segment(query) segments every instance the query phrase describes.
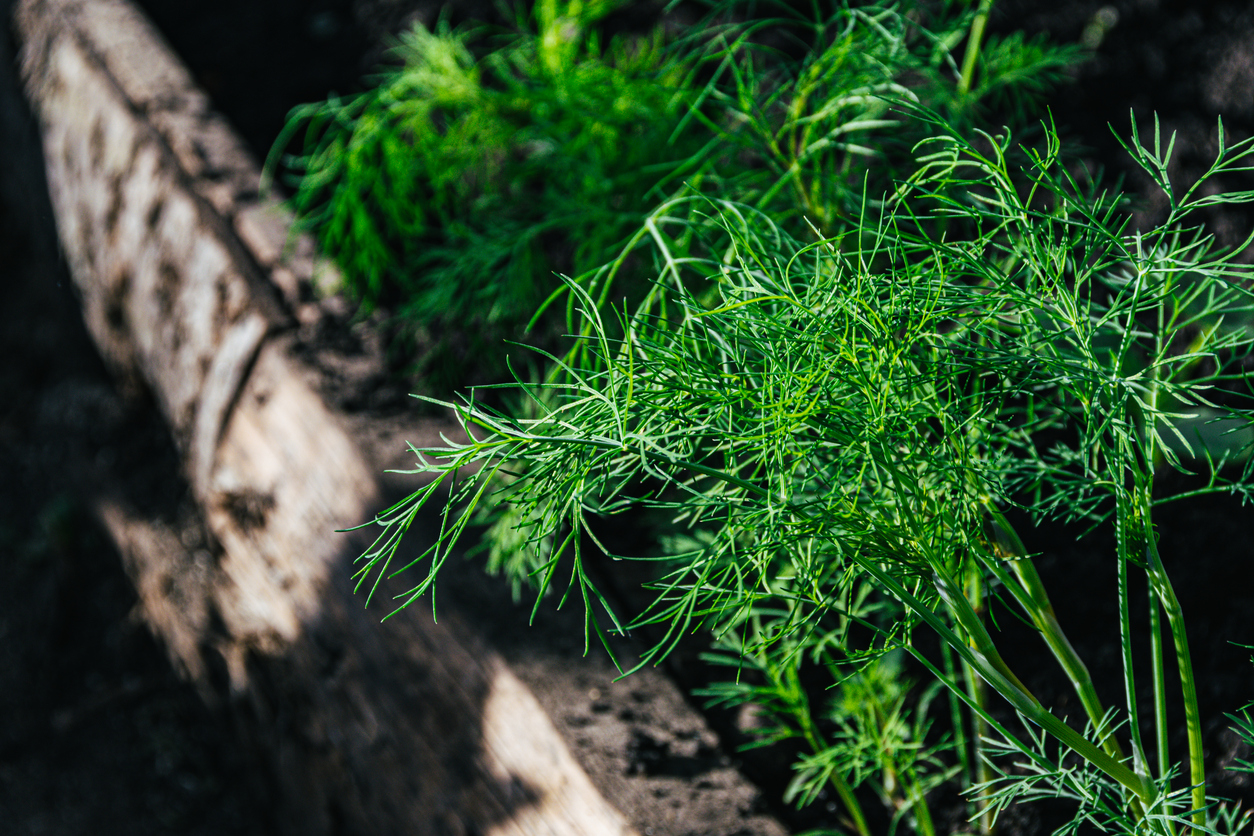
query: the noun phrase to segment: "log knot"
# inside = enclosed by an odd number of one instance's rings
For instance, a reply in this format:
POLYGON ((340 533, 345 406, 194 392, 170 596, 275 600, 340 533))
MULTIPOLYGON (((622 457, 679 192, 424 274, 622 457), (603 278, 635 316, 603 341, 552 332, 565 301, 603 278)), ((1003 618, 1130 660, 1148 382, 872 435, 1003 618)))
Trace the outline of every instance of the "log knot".
POLYGON ((275 506, 274 495, 254 490, 245 489, 238 491, 229 491, 222 495, 221 502, 223 507, 241 529, 249 531, 266 527, 268 516, 275 506))

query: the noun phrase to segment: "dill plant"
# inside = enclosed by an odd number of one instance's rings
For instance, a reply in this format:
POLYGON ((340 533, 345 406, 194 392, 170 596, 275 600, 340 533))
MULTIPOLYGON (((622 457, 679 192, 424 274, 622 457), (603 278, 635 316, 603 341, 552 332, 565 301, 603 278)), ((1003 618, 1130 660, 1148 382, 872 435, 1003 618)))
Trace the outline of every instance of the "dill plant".
POLYGON ((661 32, 602 44, 592 24, 623 2, 537 2, 532 26, 521 15, 518 33, 494 36, 483 28, 454 30, 442 19, 433 32, 418 24, 402 35, 393 55, 401 65, 381 73, 374 87, 361 94, 295 108, 266 166, 273 173, 282 159, 295 186, 291 206, 343 272, 347 290, 368 310, 383 303, 411 333, 424 332, 428 354, 422 367, 452 386, 467 369, 454 358, 459 350, 484 363, 485 347, 516 331, 550 290, 552 270, 571 272, 601 261, 637 224, 650 205, 643 199, 654 181, 673 161, 698 153, 697 138, 674 129, 691 104, 679 68, 664 55, 661 32), (280 155, 299 136, 296 154, 280 155))
MULTIPOLYGON (((684 36, 668 36, 661 24, 646 35, 601 37, 597 24, 625 3, 617 1, 541 0, 510 34, 479 28, 416 27, 402 35, 394 56, 401 65, 382 71, 365 93, 295 108, 268 161, 268 176, 283 175, 293 186, 292 209, 341 267, 346 289, 366 310, 385 305, 409 344, 420 349, 419 367, 440 391, 462 381, 473 365, 484 366, 479 379, 492 378, 498 341, 539 322, 532 341, 560 331, 558 316, 530 319, 541 301, 563 290, 554 272, 582 277, 612 258, 655 205, 695 184, 710 193, 788 215, 801 213, 820 228, 855 209, 863 173, 890 181, 915 140, 908 123, 886 117, 885 96, 909 95, 968 125, 988 103, 1018 115, 1075 60, 1076 51, 1014 36, 980 45, 967 37, 978 14, 960 3, 843 6, 821 19, 799 13, 786 3, 718 2, 684 36), (970 44, 961 57, 951 51, 965 41, 970 44)), ((617 271, 614 292, 637 300, 649 290, 643 271, 617 271)))
POLYGON ((1201 210, 1254 199, 1254 193, 1210 193, 1207 178, 1250 168, 1251 142, 1228 145, 1220 124, 1218 157, 1203 181, 1181 190, 1167 176, 1172 142, 1133 133, 1125 148, 1163 191, 1168 217, 1153 229, 1133 230, 1125 203, 1067 170, 1055 130, 1018 158, 1009 132, 965 138, 927 110, 902 103, 897 113, 926 127, 916 170, 888 193, 865 193, 859 213, 823 235, 795 220, 786 226, 753 206, 698 194, 678 196, 657 208, 632 246, 652 256, 655 291, 634 308, 599 305, 593 287, 570 281, 580 336, 542 384, 516 384, 531 408, 505 414, 471 396, 455 406, 467 440, 415 452, 428 484, 377 519, 386 528, 359 570, 363 585, 400 570, 388 566, 398 541, 423 504, 442 504, 444 524, 416 563, 426 562, 425 577, 399 601, 403 607, 432 589, 441 566, 483 504, 508 505, 517 541, 507 568, 543 592, 562 585, 587 608, 588 633, 657 625, 662 638, 639 664, 657 662, 685 633, 708 631, 737 675, 705 692, 716 701, 755 703, 770 719, 764 739, 799 738, 808 744, 790 793, 804 803, 829 785, 843 799, 851 828, 869 830, 853 789, 872 777, 897 822, 926 835, 935 831, 926 792, 954 775, 967 787, 986 828, 1008 803, 1045 797, 1073 799, 1077 826, 1124 833, 1221 832, 1244 820, 1207 796, 1202 732, 1185 622, 1157 545, 1154 512, 1181 497, 1229 491, 1250 498, 1254 461, 1235 439, 1250 431, 1254 306, 1239 249, 1220 250, 1197 221, 1201 210), (1099 696, 1054 612, 1031 550, 1006 519, 1011 507, 1041 522, 1053 519, 1114 523, 1117 588, 1125 694, 1099 696), (586 550, 597 541, 595 520, 641 506, 662 509, 683 528, 649 588, 654 603, 627 620, 611 610, 586 568, 586 550), (1051 713, 1020 680, 982 609, 994 590, 1041 634, 1084 708, 1083 727, 1051 713), (910 653, 951 697, 953 725, 946 736, 931 734, 890 667, 910 653), (1128 581, 1134 572, 1149 580, 1153 632, 1152 705, 1137 704, 1128 581), (819 706, 797 679, 803 663, 828 670, 836 696, 819 706), (1165 706, 1171 690, 1185 706, 1187 750, 1170 752, 1165 706), (990 690, 1009 703, 1023 723, 1016 731, 989 710, 990 690), (911 639, 920 628, 938 636, 943 653, 932 659, 911 639), (1192 474, 1191 488, 1172 495, 1160 474, 1173 470, 1192 474), (1165 655, 1174 656, 1179 681, 1167 682, 1165 655))
MULTIPOLYGON (((876 5, 843 9, 823 21, 788 15, 719 21, 717 15, 749 4, 720 4, 710 22, 669 49, 666 66, 687 73, 668 93, 682 106, 668 125, 671 152, 677 137, 700 137, 700 149, 651 171, 647 196, 672 195, 653 213, 618 218, 639 228, 610 262, 566 282, 568 328, 597 335, 606 346, 632 337, 635 318, 611 313, 610 303, 639 307, 637 315, 668 330, 694 298, 708 305, 720 292, 717 281, 692 269, 727 257, 727 229, 711 222, 711 206, 732 210, 763 243, 783 247, 782 228, 799 226, 807 246, 858 227, 865 216, 866 196, 918 171, 913 147, 936 129, 933 123, 891 111, 892 100, 924 101, 957 129, 977 125, 988 102, 997 103, 1011 124, 1023 124, 1035 100, 1076 56, 1074 51, 1015 36, 983 42, 980 25, 988 7, 943 6, 929 17, 925 7, 876 5), (651 255, 665 280, 655 286, 640 282, 651 255)), ((812 802, 829 784, 839 796, 854 828, 865 835, 870 828, 853 789, 871 776, 892 816, 925 834, 934 830, 925 796, 959 770, 965 785, 992 778, 963 724, 958 697, 951 697, 959 767, 948 766, 939 753, 948 746, 927 741, 926 699, 906 698, 909 688, 883 654, 906 638, 918 613, 845 565, 833 563, 831 580, 844 577, 846 602, 817 616, 814 629, 796 631, 797 612, 772 606, 781 589, 751 599, 735 628, 719 613, 664 607, 641 617, 672 629, 650 658, 659 658, 684 629, 702 624, 719 637, 713 659, 757 675, 710 686, 704 695, 717 702, 752 702, 773 719, 760 744, 797 738, 810 748, 787 795, 801 805, 812 802), (842 697, 816 707, 798 681, 802 663, 826 666, 842 697), (879 640, 857 649, 846 634, 859 626, 878 630, 879 640)), ((566 472, 543 473, 520 456, 488 468, 497 481, 476 482, 476 499, 490 489, 495 522, 488 534, 489 568, 506 570, 516 584, 535 577, 544 555, 580 547, 586 527, 565 528, 549 506, 529 498, 566 472)), ((702 512, 666 496, 662 501, 690 531, 674 542, 696 555, 719 543, 702 512)), ((399 535, 429 492, 382 518, 389 528, 363 572, 387 561, 399 535)), ((466 261, 480 281, 494 283, 517 268, 532 277, 540 264, 510 254, 497 274, 474 261, 494 249, 480 246, 466 261)), ((453 539, 475 520, 472 502, 464 515, 453 517, 435 550, 429 584, 453 539)), ((346 167, 337 141, 353 143, 362 120, 351 116, 327 136, 339 137, 318 152, 346 167)), ((569 370, 599 363, 585 345, 558 364, 557 381, 569 370)), ((618 238, 602 236, 585 252, 584 265, 608 258, 618 238)), ((441 293, 469 296, 436 267, 424 278, 441 293)), ((980 715, 986 699, 974 668, 966 661, 962 671, 980 715)), ((586 606, 599 598, 576 554, 574 569, 586 606)), ((333 176, 313 178, 305 195, 321 195, 344 186, 333 176)), ((430 248, 436 260, 483 243, 452 236, 449 249, 430 248)), ((484 292, 516 313, 527 298, 493 288, 484 292)), ((657 476, 646 469, 608 474, 622 491, 639 477, 657 476)), ((980 610, 977 571, 964 578, 980 610)), ((440 164, 454 181, 466 172, 446 159, 440 164)), ((429 139, 439 145, 456 133, 447 128, 429 139)), ((675 356, 676 381, 683 379, 686 360, 675 356)), ((736 536, 753 546, 757 536, 743 528, 736 536)), ((580 228, 546 225, 578 238, 580 228)), ((312 156, 299 164, 314 172, 320 164, 312 156)), ((403 160, 408 135, 392 148, 403 160)), ((362 209, 349 201, 346 222, 362 209)), ((461 227, 434 225, 441 236, 461 227)), ((371 168, 365 164, 357 171, 370 183, 371 168)), ((535 408, 550 409, 548 399, 537 398, 535 408)), ((970 732, 987 733, 981 720, 970 732)), ((340 198, 321 204, 328 213, 340 198)))

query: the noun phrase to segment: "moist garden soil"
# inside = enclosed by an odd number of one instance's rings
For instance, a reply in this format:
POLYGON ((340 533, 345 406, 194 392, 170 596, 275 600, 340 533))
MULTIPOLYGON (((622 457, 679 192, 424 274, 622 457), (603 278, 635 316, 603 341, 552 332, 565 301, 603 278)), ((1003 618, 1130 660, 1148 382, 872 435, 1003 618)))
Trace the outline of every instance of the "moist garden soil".
MULTIPOLYGON (((177 481, 175 459, 154 412, 141 398, 122 398, 110 387, 80 325, 50 238, 51 218, 33 162, 5 158, 0 250, 18 254, 4 266, 2 337, 6 354, 0 382, 0 539, 6 566, 0 597, 0 699, 6 712, 0 746, 0 832, 146 832, 138 823, 158 817, 161 833, 266 832, 265 812, 243 755, 223 743, 232 737, 177 679, 146 635, 127 615, 133 599, 112 549, 80 507, 84 488, 166 499, 156 511, 177 522, 182 512, 161 480, 177 481), (55 790, 67 774, 76 792, 55 790)), ((1125 178, 1145 221, 1160 211, 1143 176, 1133 171, 1107 124, 1127 136, 1131 110, 1141 123, 1157 112, 1165 132, 1178 131, 1173 174, 1185 182, 1200 175, 1214 155, 1220 114, 1231 142, 1254 135, 1254 9, 1247 2, 997 0, 991 25, 1095 44, 1094 56, 1048 104, 1065 137, 1083 146, 1086 163, 1125 178)), ((432 23, 439 5, 411 0, 222 0, 212 4, 143 0, 144 8, 261 159, 291 106, 362 88, 359 79, 382 61, 386 39, 416 18, 432 23)), ((1184 608, 1197 671, 1209 769, 1218 770, 1245 753, 1222 717, 1254 699, 1254 670, 1241 643, 1254 644, 1254 512, 1235 501, 1212 499, 1165 506, 1159 515, 1160 547, 1184 608)), ((1030 546, 1046 552, 1039 565, 1062 621, 1108 704, 1120 697, 1113 541, 1101 532, 1077 545, 1078 531, 1056 528, 1023 534, 1030 546)), ((375 341, 345 326, 307 334, 307 355, 316 362, 322 347, 361 352, 364 363, 342 375, 331 397, 343 408, 394 413, 409 385, 384 373, 375 341)), ((999 615, 1017 672, 1045 702, 1073 715, 1080 713, 1043 644, 1004 610, 999 615)), ((1008 812, 1002 833, 1048 833, 1065 810, 1034 806, 1008 812)), ((5 76, 5 149, 22 142, 33 155, 31 128, 5 76)), ((1254 227, 1254 214, 1229 207, 1211 223, 1222 240, 1235 245, 1254 227)), ((747 759, 745 770, 775 798, 788 778, 784 762, 747 759)), ((634 741, 627 768, 662 769, 666 747, 645 739, 634 741)), ((1216 793, 1254 802, 1254 786, 1242 773, 1226 773, 1212 784, 1216 793)), ((670 669, 684 686, 697 685, 703 673, 693 654, 685 653, 670 669)), ((493 16, 494 3, 473 1, 451 4, 452 21, 493 16)), ((777 809, 797 829, 834 823, 821 803, 802 817, 777 809)), ((938 799, 941 830, 960 829, 957 799, 938 799)), ((710 716, 727 744, 738 740, 736 716, 710 716)), ((1183 751, 1183 714, 1177 699, 1170 705, 1179 733, 1172 751, 1183 751)), ((656 14, 656 4, 642 3, 637 15, 656 14)), ((1252 188, 1231 180, 1225 188, 1252 188)))

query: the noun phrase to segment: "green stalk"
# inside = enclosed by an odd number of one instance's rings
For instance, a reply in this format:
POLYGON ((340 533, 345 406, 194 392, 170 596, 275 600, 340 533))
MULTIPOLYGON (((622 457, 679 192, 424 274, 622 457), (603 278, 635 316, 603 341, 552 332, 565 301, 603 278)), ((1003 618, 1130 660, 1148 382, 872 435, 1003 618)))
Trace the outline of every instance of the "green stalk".
POLYGON ((990 516, 996 548, 1009 565, 1020 584, 1004 583, 1029 616, 1067 676, 1095 730, 1100 730, 1102 747, 1113 757, 1122 760, 1124 755, 1115 736, 1104 727, 1105 712, 1086 665, 1070 643, 1057 618, 1047 591, 1022 541, 1001 512, 989 502, 985 506, 990 516))
POLYGON ((1205 813, 1206 795, 1200 714, 1197 701, 1196 686, 1182 609, 1164 567, 1154 539, 1151 535, 1146 541, 1146 555, 1149 579, 1167 615, 1169 627, 1173 637, 1184 702, 1189 746, 1189 759, 1193 824, 1199 828, 1205 827, 1205 813))
POLYGON ((973 78, 976 64, 980 50, 988 17, 994 0, 980 0, 980 4, 976 12, 968 38, 960 78, 957 85, 958 94, 965 95, 969 92, 973 78))
POLYGON ((1152 582, 1149 591, 1149 612, 1152 670, 1155 716, 1156 753, 1158 777, 1160 781, 1166 782, 1170 765, 1167 726, 1166 688, 1164 664, 1164 650, 1161 632, 1160 604, 1152 582))
POLYGON ((991 638, 971 610, 966 597, 958 594, 952 580, 937 572, 932 573, 935 587, 957 622, 976 639, 976 647, 968 646, 930 609, 875 563, 854 553, 851 558, 895 597, 914 612, 976 670, 979 675, 1029 721, 1039 726, 1084 758, 1134 793, 1148 807, 1157 794, 1152 784, 1112 757, 1044 708, 1008 668, 995 649, 991 638))
POLYGON ((1139 514, 1135 519, 1131 519, 1130 500, 1121 491, 1116 498, 1116 523, 1119 617, 1121 654, 1134 770, 1147 781, 1149 775, 1142 740, 1139 710, 1136 697, 1134 667, 1132 654, 1127 569, 1131 550, 1137 547, 1128 541, 1130 534, 1138 544, 1145 538, 1147 531, 1142 526, 1139 514))
MULTIPOLYGON (((971 766, 972 753, 968 749, 962 705, 959 698, 952 688, 946 688, 950 711, 950 720, 955 734, 955 747, 957 751, 964 790, 970 787, 974 782, 971 766)), ((941 643, 941 651, 946 681, 956 681, 957 675, 953 659, 953 653, 947 644, 941 643)), ((975 745, 978 745, 979 729, 972 729, 976 737, 975 745)), ((978 760, 978 752, 974 755, 978 760)))
POLYGON ((1131 550, 1137 547, 1128 541, 1130 533, 1138 544, 1145 536, 1139 521, 1133 522, 1129 517, 1132 512, 1129 507, 1130 501, 1121 495, 1117 501, 1116 518, 1118 562, 1118 587, 1120 642, 1129 725, 1133 754, 1134 769, 1141 775, 1148 775, 1140 730, 1141 728, 1135 690, 1135 677, 1132 653, 1127 570, 1131 550), (1129 525, 1135 526, 1135 531, 1129 532, 1129 525))
MULTIPOLYGON (((974 719, 974 749, 978 784, 985 785, 993 779, 990 765, 981 755, 983 739, 988 735, 988 726, 978 714, 974 719)), ((983 679, 979 678, 972 667, 964 662, 963 668, 969 694, 976 705, 983 709, 987 709, 988 703, 987 686, 983 679)), ((982 618, 984 610, 981 578, 978 568, 973 567, 969 575, 967 595, 977 616, 982 618)), ((981 835, 991 833, 993 825, 992 813, 987 802, 988 789, 982 786, 977 795, 977 802, 981 809, 979 825, 981 835)))
POLYGON ((1136 706, 1136 676, 1132 663, 1132 636, 1131 619, 1127 605, 1127 544, 1125 512, 1117 515, 1116 525, 1120 530, 1119 539, 1119 635, 1120 655, 1124 664, 1124 696, 1127 702, 1127 722, 1132 740, 1132 763, 1138 775, 1147 775, 1145 764, 1145 748, 1141 746, 1141 718, 1136 706))
MULTIPOLYGON (((1151 596, 1156 597, 1166 612, 1174 643, 1185 708, 1189 750, 1192 820, 1199 829, 1205 826, 1205 770, 1202 751, 1200 713, 1197 703, 1196 687, 1182 609, 1161 559, 1150 520, 1148 490, 1142 527, 1138 534, 1143 538, 1147 576, 1151 586, 1151 596)), ((1165 777, 1169 762, 1166 735, 1165 678, 1162 669, 1162 649, 1157 605, 1151 599, 1150 614, 1156 721, 1156 735, 1160 775, 1165 777)), ((1161 455, 1153 426, 1154 417, 1140 414, 1140 442, 1151 468, 1147 480, 1152 487, 1153 469, 1161 455)), ((1161 392, 1159 364, 1152 364, 1150 371, 1149 402, 1156 416, 1161 392)), ((1171 338, 1164 326, 1165 309, 1160 305, 1157 311, 1156 354, 1161 356, 1171 338)), ((1198 352, 1206 340, 1204 330, 1186 350, 1190 353, 1198 352)), ((1201 358, 1178 373, 1186 374, 1201 358)))
MULTIPOLYGON (((930 660, 910 644, 905 648, 928 670, 945 684, 959 699, 965 703, 970 711, 981 719, 988 726, 993 729, 1005 740, 1011 743, 1028 759, 1035 762, 1044 769, 1049 769, 1055 766, 1038 753, 1020 743, 1012 733, 988 713, 986 709, 972 701, 969 695, 965 693, 952 682, 943 678, 940 672, 930 660)), ((1103 811, 1113 819, 1117 815, 1105 799, 1098 797, 1095 801, 1097 808, 1103 811)))
MULTIPOLYGON (((860 836, 870 836, 869 827, 860 804, 849 785, 839 773, 833 770, 830 775, 829 779, 842 803, 852 818, 855 828, 860 836)), ((822 752, 817 740, 811 739, 807 734, 807 739, 816 755, 822 752)))
MULTIPOLYGON (((974 755, 976 760, 976 782, 981 785, 986 784, 993 778, 990 766, 981 755, 983 738, 987 737, 989 729, 988 723, 977 713, 973 720, 975 738, 973 742, 974 755)), ((987 685, 971 665, 963 661, 963 672, 969 700, 983 711, 987 711, 988 705, 987 685)), ((980 809, 979 824, 979 832, 986 836, 993 831, 993 816, 986 802, 988 790, 982 786, 978 791, 976 797, 980 809)))
POLYGON ((912 783, 910 795, 915 800, 912 806, 916 819, 916 830, 920 836, 936 836, 935 826, 922 788, 918 780, 914 779, 912 783))
MULTIPOLYGON (((1170 765, 1168 739, 1166 697, 1166 686, 1164 664, 1164 650, 1161 633, 1160 614, 1160 605, 1151 582, 1148 596, 1151 636, 1151 650, 1155 721, 1156 755, 1159 779, 1166 799, 1170 791, 1170 784, 1168 778, 1170 765)), ((1165 822, 1170 836, 1175 836, 1176 830, 1174 822, 1168 817, 1165 822)), ((1170 816, 1172 812, 1170 801, 1163 801, 1168 805, 1165 811, 1170 816)))

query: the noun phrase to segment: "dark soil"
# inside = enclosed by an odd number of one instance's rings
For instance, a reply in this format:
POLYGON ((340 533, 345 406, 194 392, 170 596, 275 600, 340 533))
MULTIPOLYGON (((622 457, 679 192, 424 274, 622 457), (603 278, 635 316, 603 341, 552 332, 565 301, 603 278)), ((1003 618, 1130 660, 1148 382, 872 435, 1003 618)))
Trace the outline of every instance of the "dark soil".
MULTIPOLYGON (((1048 104, 1055 120, 1071 139, 1089 150, 1088 159, 1114 177, 1125 178, 1125 190, 1143 197, 1141 221, 1150 220, 1162 209, 1161 198, 1147 196, 1152 192, 1148 178, 1134 166, 1114 135, 1130 138, 1131 118, 1135 115, 1144 144, 1152 142, 1155 114, 1161 123, 1164 146, 1173 133, 1177 134, 1170 175, 1177 186, 1194 182, 1213 161, 1217 150, 1218 120, 1222 117, 1228 147, 1254 134, 1254 7, 1242 0, 1194 2, 1187 0, 1120 0, 1104 4, 1095 0, 999 0, 993 19, 994 28, 1018 28, 1030 33, 1047 33, 1056 40, 1100 42, 1090 61, 1078 68, 1076 82, 1061 89, 1048 104)), ((1248 209, 1227 207, 1209 220, 1211 228, 1226 244, 1237 245, 1254 229, 1254 214, 1248 209)), ((1228 177, 1214 181, 1214 186, 1225 190, 1250 189, 1251 179, 1228 177)))
MULTIPOLYGON (((146 634, 126 617, 133 598, 105 539, 81 510, 84 488, 142 490, 157 476, 142 471, 123 480, 113 462, 128 443, 148 461, 171 455, 166 447, 146 448, 136 439, 163 437, 152 411, 113 392, 77 321, 51 238, 46 204, 32 212, 25 200, 41 190, 34 161, 5 154, 0 212, 0 251, 10 251, 0 303, 5 360, 0 375, 0 552, 9 564, 0 593, 0 704, 7 718, 0 728, 0 832, 266 832, 266 822, 238 755, 220 742, 231 738, 173 674, 146 634)), ((1230 143, 1254 134, 1254 8, 1247 3, 1150 0, 997 0, 993 30, 1023 29, 1096 45, 1093 59, 1049 102, 1054 118, 1093 166, 1101 166, 1142 197, 1140 220, 1161 212, 1107 126, 1127 135, 1130 109, 1145 130, 1156 112, 1165 132, 1178 131, 1173 176, 1185 183, 1202 172, 1216 150, 1216 118, 1222 114, 1230 143)), ((433 19, 437 4, 412 0, 229 0, 211 4, 145 0, 145 6, 218 104, 263 158, 291 106, 359 88, 359 77, 380 62, 385 36, 414 18, 433 19)), ((1187 615, 1206 728, 1207 762, 1216 772, 1244 753, 1222 717, 1254 698, 1254 668, 1240 643, 1254 644, 1254 542, 1250 509, 1232 501, 1206 500, 1163 509, 1161 549, 1187 615)), ((1109 538, 1099 534, 1078 547, 1075 531, 1051 530, 1024 536, 1048 553, 1040 565, 1062 620, 1108 703, 1118 702, 1122 686, 1116 649, 1115 579, 1109 538)), ((1046 702, 1078 715, 1043 645, 1002 612, 1017 672, 1046 702)), ((655 736, 633 740, 627 760, 633 770, 675 769, 713 755, 699 743, 655 736)), ((4 148, 34 146, 8 80, 0 88, 4 148)), ((1039 834, 1060 823, 1061 809, 1030 807, 1007 814, 1006 832, 1039 834)), ((1254 227, 1254 214, 1229 209, 1210 221, 1222 240, 1235 245, 1254 227)), ((1214 791, 1254 802, 1249 776, 1232 772, 1216 776, 1214 791)), ((762 760, 748 770, 774 793, 780 787, 781 765, 762 760)), ((489 15, 491 2, 456 3, 453 18, 489 15)), ((1174 752, 1184 748, 1180 701, 1173 696, 1174 752)), ((818 809, 794 825, 833 825, 826 811, 818 809)), ((567 722, 580 727, 597 721, 595 700, 589 716, 573 713, 567 722)), ((721 734, 735 737, 735 717, 714 717, 721 734)), ((680 660, 679 679, 695 682, 694 662, 680 660)), ((1148 646, 1144 634, 1133 638, 1141 652, 1148 646)), ((1252 188, 1230 179, 1227 188, 1252 188)))

